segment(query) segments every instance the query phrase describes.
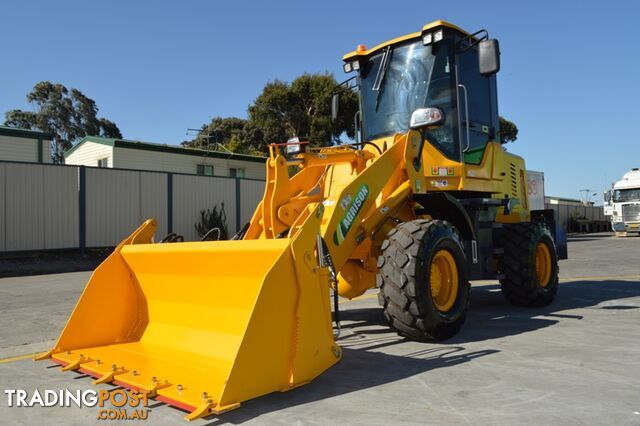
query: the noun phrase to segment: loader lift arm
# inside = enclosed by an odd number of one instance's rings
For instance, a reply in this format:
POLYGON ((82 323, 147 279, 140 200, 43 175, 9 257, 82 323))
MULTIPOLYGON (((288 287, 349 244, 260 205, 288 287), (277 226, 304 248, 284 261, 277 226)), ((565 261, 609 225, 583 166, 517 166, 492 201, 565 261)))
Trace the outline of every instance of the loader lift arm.
POLYGON ((389 219, 399 213, 405 217, 411 214, 411 203, 408 197, 414 190, 408 176, 414 174, 417 186, 424 178, 422 167, 415 170, 413 161, 420 146, 418 131, 396 136, 387 150, 357 149, 347 146, 311 149, 290 159, 286 158, 277 145, 270 146, 270 155, 267 165, 265 192, 262 203, 256 210, 244 239, 270 239, 286 233, 289 239, 298 231, 297 216, 309 203, 320 202, 324 208, 323 219, 319 231, 328 249, 337 271, 343 271, 345 264, 349 264, 347 273, 341 274, 339 295, 351 298, 361 294, 372 285, 374 266, 367 262, 376 243, 380 245, 387 232, 378 233, 389 219), (289 166, 299 166, 299 172, 289 178, 288 170, 289 166), (348 272, 351 282, 359 288, 347 284, 346 276, 348 272), (359 283, 361 276, 366 276, 370 280, 359 283))

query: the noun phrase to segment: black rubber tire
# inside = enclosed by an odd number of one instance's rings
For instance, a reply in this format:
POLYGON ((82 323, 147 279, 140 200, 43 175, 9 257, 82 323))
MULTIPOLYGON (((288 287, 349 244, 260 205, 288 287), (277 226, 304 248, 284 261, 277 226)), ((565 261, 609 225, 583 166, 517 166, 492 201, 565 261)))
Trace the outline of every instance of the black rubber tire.
POLYGON ((438 341, 446 339, 456 334, 464 323, 469 304, 469 286, 464 253, 459 235, 455 228, 447 222, 438 220, 431 221, 418 219, 400 224, 390 231, 382 246, 382 253, 378 260, 378 270, 376 282, 380 290, 378 299, 389 325, 402 336, 418 341, 438 341), (439 311, 435 306, 429 286, 429 278, 431 261, 435 253, 443 249, 449 251, 454 259, 458 270, 458 293, 453 306, 445 313, 439 311))
POLYGON ((504 251, 501 270, 503 277, 500 281, 502 293, 507 301, 516 306, 540 307, 550 304, 553 300, 557 292, 559 271, 557 251, 550 231, 546 224, 539 222, 511 224, 505 225, 504 239, 503 243, 504 251), (536 246, 540 243, 546 244, 550 252, 552 267, 550 282, 546 287, 539 286, 535 263, 536 246))

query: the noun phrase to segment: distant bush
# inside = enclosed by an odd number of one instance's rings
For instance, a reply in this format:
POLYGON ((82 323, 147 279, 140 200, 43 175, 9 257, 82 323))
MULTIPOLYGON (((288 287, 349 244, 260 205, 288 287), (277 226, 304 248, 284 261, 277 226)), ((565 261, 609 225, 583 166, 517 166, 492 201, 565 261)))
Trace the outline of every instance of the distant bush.
POLYGON ((194 225, 201 239, 205 241, 216 240, 228 240, 228 234, 227 217, 224 208, 224 203, 221 203, 221 207, 219 211, 217 206, 214 206, 212 210, 208 209, 200 211, 200 221, 194 225))
POLYGON ((580 231, 579 220, 585 220, 586 218, 585 216, 580 214, 577 210, 576 210, 571 213, 570 214, 569 220, 568 229, 570 232, 578 232, 580 231))

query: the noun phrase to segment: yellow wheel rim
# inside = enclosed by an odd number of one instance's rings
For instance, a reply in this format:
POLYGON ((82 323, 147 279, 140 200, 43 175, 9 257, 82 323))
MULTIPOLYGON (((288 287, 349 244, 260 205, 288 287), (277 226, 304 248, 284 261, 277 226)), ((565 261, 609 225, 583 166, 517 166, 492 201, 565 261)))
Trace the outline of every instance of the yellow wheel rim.
POLYGON ((449 251, 443 250, 439 250, 432 259, 430 270, 430 288, 432 299, 437 309, 441 312, 448 312, 453 306, 456 300, 458 292, 458 272, 456 263, 454 257, 449 251))
POLYGON ((541 242, 536 247, 535 261, 536 265, 536 272, 538 283, 541 287, 547 287, 550 283, 552 271, 552 264, 550 251, 547 245, 541 242))

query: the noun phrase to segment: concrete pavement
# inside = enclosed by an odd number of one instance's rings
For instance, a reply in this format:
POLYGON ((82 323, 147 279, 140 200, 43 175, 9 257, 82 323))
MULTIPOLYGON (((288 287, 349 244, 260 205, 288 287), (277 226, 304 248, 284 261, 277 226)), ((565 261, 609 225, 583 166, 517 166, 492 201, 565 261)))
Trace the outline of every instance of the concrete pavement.
MULTIPOLYGON (((342 303, 344 327, 340 343, 344 349, 343 360, 310 384, 286 393, 276 393, 244 403, 240 409, 216 417, 200 420, 196 424, 336 424, 551 424, 640 424, 640 238, 616 239, 606 233, 571 239, 569 246, 570 259, 561 263, 561 284, 556 301, 549 307, 538 309, 515 308, 505 302, 496 283, 486 282, 472 287, 471 306, 466 324, 458 335, 443 344, 417 343, 400 338, 385 327, 373 292, 353 301, 342 303)), ((92 389, 90 379, 77 373, 61 373, 49 364, 6 358, 42 350, 50 346, 62 327, 88 277, 87 272, 44 276, 0 279, 0 360, 0 387, 4 389, 92 389)), ((96 409, 60 408, 8 408, 5 395, 0 394, 0 419, 15 424, 50 422, 58 424, 105 424, 96 419, 96 409)), ((182 411, 154 402, 148 420, 151 424, 184 424, 182 411)))

